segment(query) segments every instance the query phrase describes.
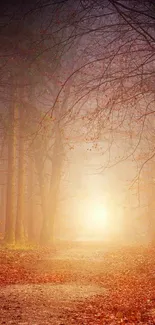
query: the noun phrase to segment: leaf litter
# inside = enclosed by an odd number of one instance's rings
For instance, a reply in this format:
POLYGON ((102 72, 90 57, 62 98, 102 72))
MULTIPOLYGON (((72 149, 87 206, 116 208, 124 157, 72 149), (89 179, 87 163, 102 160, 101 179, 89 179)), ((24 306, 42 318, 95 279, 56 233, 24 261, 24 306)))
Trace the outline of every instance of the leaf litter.
POLYGON ((155 324, 155 249, 151 248, 112 248, 106 249, 101 246, 99 250, 85 247, 79 254, 79 248, 73 248, 53 251, 49 248, 42 250, 37 250, 25 251, 0 249, 0 325, 8 324, 25 325, 42 325, 46 324, 61 325, 104 325, 108 324, 151 325, 155 324))

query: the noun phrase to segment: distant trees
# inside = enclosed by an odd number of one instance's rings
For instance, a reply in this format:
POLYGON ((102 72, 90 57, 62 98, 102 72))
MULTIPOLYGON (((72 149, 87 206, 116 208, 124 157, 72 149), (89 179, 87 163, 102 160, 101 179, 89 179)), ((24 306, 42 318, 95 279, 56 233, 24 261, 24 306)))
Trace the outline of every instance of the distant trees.
MULTIPOLYGON (((25 26, 25 22, 19 23, 14 19, 3 27, 3 33, 1 37, 1 42, 3 46, 1 54, 4 62, 1 72, 2 78, 2 86, 4 89, 4 97, 8 107, 8 126, 7 130, 8 136, 8 173, 7 186, 5 232, 5 241, 9 243, 16 243, 21 244, 25 242, 25 232, 24 227, 25 221, 24 219, 25 211, 26 174, 26 164, 25 160, 27 154, 29 139, 31 131, 31 119, 33 119, 34 113, 33 107, 28 96, 30 93, 29 89, 33 87, 33 99, 35 95, 36 88, 45 83, 45 72, 40 65, 37 56, 41 54, 45 49, 45 45, 43 48, 42 36, 40 37, 38 29, 31 31, 29 27, 25 26), (8 91, 6 91, 6 87, 9 83, 8 91), (39 37, 41 41, 42 44, 39 44, 39 37), (38 82, 38 81, 41 76, 42 80, 38 82), (38 42, 37 43, 36 34, 38 38, 38 42), (35 63, 32 64, 33 59, 35 63)), ((30 218, 29 220, 28 232, 30 237, 30 218)), ((40 114, 38 124, 42 116, 40 114)), ((39 111, 37 107, 36 112, 39 111)), ((27 212, 31 214, 28 210, 27 212)))
POLYGON ((155 42, 154 16, 155 3, 151 0, 138 2, 134 1, 124 1, 110 0, 103 3, 94 1, 81 2, 83 17, 79 14, 79 26, 84 28, 79 29, 75 36, 80 35, 86 47, 86 56, 84 55, 85 60, 81 61, 81 65, 68 77, 62 87, 62 91, 68 82, 77 78, 78 82, 75 90, 77 95, 71 106, 72 109, 78 105, 89 103, 89 110, 85 104, 85 114, 84 118, 93 140, 94 130, 96 130, 97 140, 107 141, 107 146, 104 146, 105 150, 101 150, 103 154, 109 153, 107 161, 104 167, 110 167, 123 161, 129 159, 136 163, 137 167, 137 174, 135 180, 138 188, 139 177, 143 168, 155 155, 153 139, 154 139, 154 90, 153 86, 154 82, 155 42), (143 159, 139 160, 137 156, 146 150, 146 155, 143 155, 143 159), (120 145, 123 150, 116 150, 120 145))
POLYGON ((104 149, 99 149, 104 156, 109 151, 106 168, 129 158, 134 160, 146 146, 148 142, 150 146, 150 160, 153 155, 154 148, 149 130, 154 130, 153 120, 154 110, 154 34, 154 2, 150 0, 139 2, 118 0, 96 1, 77 1, 73 4, 70 0, 57 2, 52 0, 44 3, 20 4, 20 9, 11 7, 3 9, 3 22, 1 28, 1 41, 0 100, 2 105, 1 114, 7 107, 8 123, 7 129, 8 143, 8 163, 6 209, 6 221, 5 240, 10 243, 21 243, 28 239, 33 242, 35 224, 38 224, 40 242, 44 244, 49 243, 53 236, 54 222, 58 203, 64 157, 66 153, 68 144, 75 134, 83 134, 83 141, 92 141, 92 146, 96 146, 99 140, 104 142, 104 149), (37 197, 41 205, 42 221, 36 221, 36 187, 40 193, 37 197), (123 150, 113 150, 121 138, 123 150), (18 18, 22 16, 23 20, 18 18))
POLYGON ((33 22, 32 18, 26 21, 18 23, 13 19, 4 27, 2 39, 3 47, 3 58, 5 58, 5 50, 8 58, 2 70, 2 79, 8 78, 2 82, 2 86, 6 91, 5 84, 9 83, 9 90, 7 99, 8 113, 8 170, 7 191, 6 206, 7 204, 5 232, 5 242, 10 243, 23 244, 28 238, 30 242, 34 242, 34 227, 37 223, 35 208, 33 201, 35 196, 37 182, 39 186, 42 212, 42 222, 40 224, 40 242, 43 244, 49 243, 53 236, 53 227, 58 198, 58 194, 61 177, 61 172, 64 154, 63 143, 63 119, 67 123, 70 119, 68 116, 67 101, 67 97, 70 93, 70 84, 63 94, 61 101, 53 112, 53 119, 50 118, 49 100, 51 105, 57 90, 60 86, 62 69, 61 68, 61 58, 64 47, 63 42, 63 36, 61 32, 56 35, 54 30, 57 26, 57 23, 50 23, 47 30, 40 29, 41 22, 32 10, 32 17, 37 19, 33 22), (30 30, 29 22, 34 29, 30 30), (14 93, 11 98, 10 93, 14 93), (38 101, 42 102, 41 106, 38 101), (37 181, 36 172, 38 177, 37 181))

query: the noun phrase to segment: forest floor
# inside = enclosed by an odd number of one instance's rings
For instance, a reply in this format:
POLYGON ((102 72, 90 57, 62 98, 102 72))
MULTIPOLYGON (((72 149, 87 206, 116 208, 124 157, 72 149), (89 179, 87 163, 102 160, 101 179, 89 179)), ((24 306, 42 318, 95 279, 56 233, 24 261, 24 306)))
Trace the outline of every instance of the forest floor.
POLYGON ((155 250, 150 248, 134 247, 122 247, 116 248, 100 244, 69 244, 59 246, 54 249, 50 248, 39 250, 20 250, 0 248, 0 325, 50 325, 100 325, 109 324, 113 325, 118 324, 143 324, 147 325, 151 324, 155 324, 155 250))

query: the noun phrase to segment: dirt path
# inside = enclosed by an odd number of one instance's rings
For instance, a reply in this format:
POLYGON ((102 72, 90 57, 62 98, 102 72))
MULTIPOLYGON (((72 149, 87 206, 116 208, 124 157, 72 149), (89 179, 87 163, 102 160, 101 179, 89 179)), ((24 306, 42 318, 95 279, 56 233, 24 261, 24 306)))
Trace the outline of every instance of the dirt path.
POLYGON ((119 324, 124 325, 155 325, 155 250, 138 248, 107 249, 101 246, 96 247, 87 245, 89 246, 66 247, 53 251, 49 249, 45 252, 35 251, 10 251, 0 250, 0 325, 81 325, 115 325, 119 324))
MULTIPOLYGON (((47 325, 45 324, 59 325, 84 324, 84 317, 86 321, 88 321, 88 317, 84 315, 83 305, 87 299, 97 295, 104 295, 106 291, 104 288, 92 283, 84 283, 85 281, 79 276, 78 280, 73 281, 73 279, 69 283, 25 284, 13 284, 2 287, 0 291, 0 325, 47 325)), ((81 267, 83 263, 89 264, 89 268, 91 269, 90 264, 90 259, 96 259, 94 252, 92 250, 84 249, 68 248, 53 255, 52 253, 47 256, 42 256, 37 262, 37 270, 35 264, 30 265, 31 272, 34 271, 40 273, 45 272, 49 274, 63 273, 68 272, 70 267, 72 272, 78 274, 80 272, 86 276, 88 271, 85 267, 81 267)), ((21 257, 24 261, 25 253, 21 253, 21 257)))
POLYGON ((3 289, 0 294, 0 300, 1 304, 0 311, 0 325, 10 325, 8 324, 16 325, 40 325, 49 324, 62 325, 77 324, 77 322, 82 324, 82 320, 80 322, 80 318, 82 319, 82 315, 79 311, 80 304, 87 298, 89 298, 97 294, 104 294, 104 290, 98 286, 90 285, 63 284, 59 285, 44 284, 40 285, 10 285, 4 288, 3 289))

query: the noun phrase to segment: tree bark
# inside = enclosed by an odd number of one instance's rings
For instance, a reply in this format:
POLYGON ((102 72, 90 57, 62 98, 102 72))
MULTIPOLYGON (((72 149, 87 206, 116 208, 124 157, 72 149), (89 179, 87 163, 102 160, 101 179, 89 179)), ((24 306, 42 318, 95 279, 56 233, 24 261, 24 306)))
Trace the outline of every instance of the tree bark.
POLYGON ((43 174, 44 173, 40 172, 38 174, 39 179, 40 193, 41 199, 42 215, 43 217, 41 230, 40 237, 40 243, 41 245, 45 245, 49 244, 50 240, 50 232, 48 216, 47 207, 47 198, 44 179, 43 174))
POLYGON ((27 228, 28 242, 30 243, 34 243, 35 241, 35 236, 34 225, 35 227, 34 220, 34 163, 32 157, 28 157, 28 201, 27 218, 27 228))
POLYGON ((15 242, 15 217, 16 217, 15 213, 16 191, 16 141, 17 143, 16 134, 16 113, 17 109, 15 101, 15 94, 13 94, 13 103, 10 104, 9 115, 9 120, 8 141, 8 164, 7 185, 6 206, 5 232, 5 236, 4 238, 6 242, 10 244, 14 244, 15 242))
POLYGON ((49 198, 48 203, 49 201, 48 215, 49 213, 49 223, 51 235, 51 241, 53 241, 54 233, 54 226, 56 214, 57 207, 58 201, 58 196, 60 187, 61 175, 63 159, 63 145, 62 141, 61 132, 58 125, 56 125, 55 134, 55 139, 53 151, 52 160, 52 170, 50 183, 49 198))
POLYGON ((23 107, 20 107, 19 114, 19 148, 18 167, 18 187, 17 206, 16 225, 15 238, 16 236, 16 243, 21 244, 25 243, 24 242, 24 206, 25 186, 25 164, 24 159, 25 149, 24 130, 24 116, 23 107))

